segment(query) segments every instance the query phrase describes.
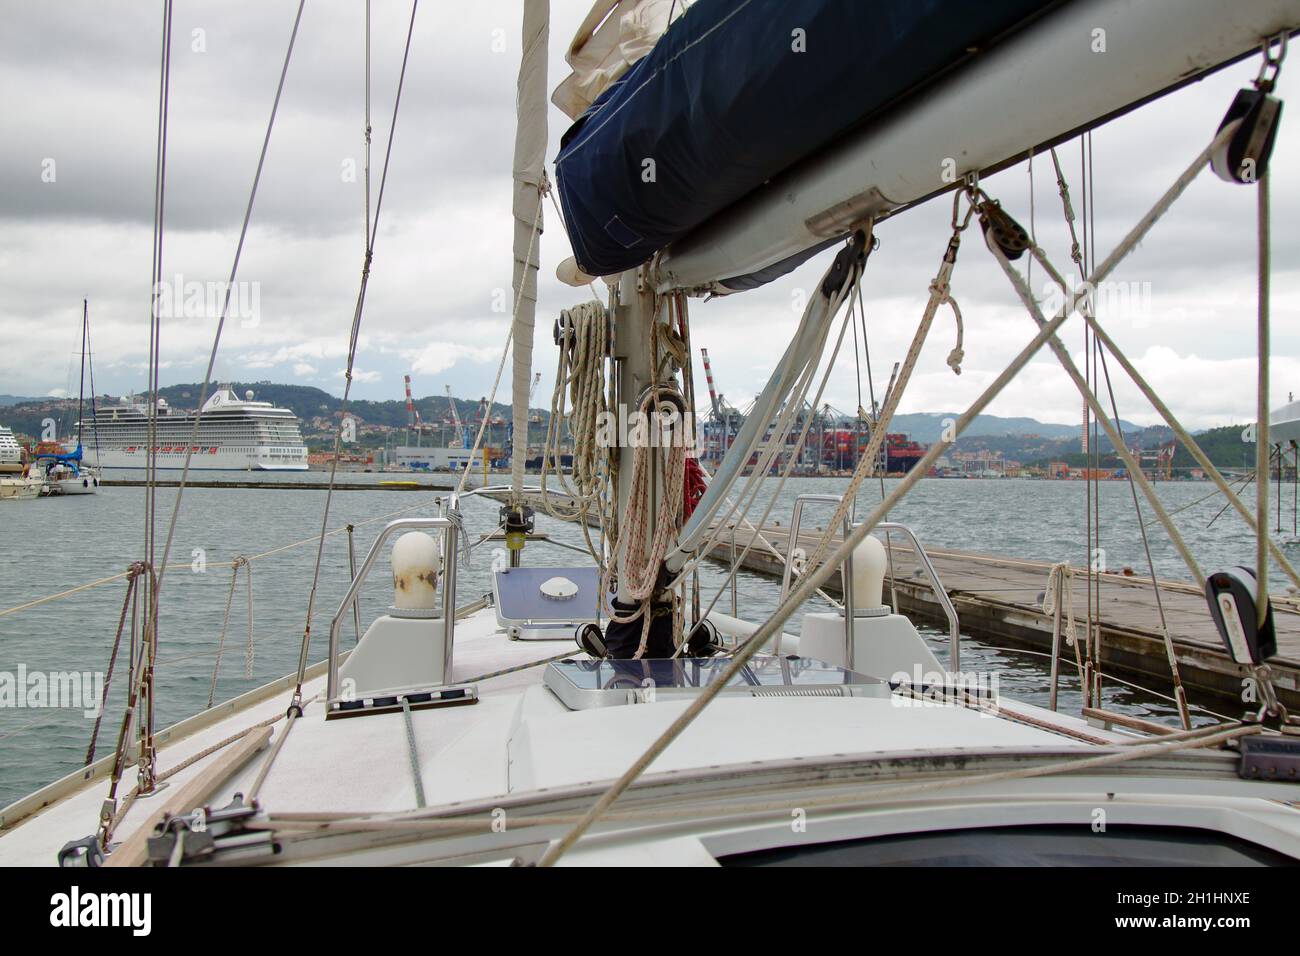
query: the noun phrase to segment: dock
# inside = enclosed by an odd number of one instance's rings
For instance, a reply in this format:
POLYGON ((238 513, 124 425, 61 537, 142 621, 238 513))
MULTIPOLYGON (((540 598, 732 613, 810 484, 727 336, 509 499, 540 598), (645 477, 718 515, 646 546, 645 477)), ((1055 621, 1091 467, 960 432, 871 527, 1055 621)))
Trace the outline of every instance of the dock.
MULTIPOLYGON (((223 480, 186 480, 186 488, 252 489, 263 490, 327 490, 331 487, 328 481, 314 480, 307 481, 289 480, 273 481, 253 479, 223 480)), ((337 491, 424 491, 449 492, 455 489, 454 483, 443 484, 395 479, 390 481, 357 482, 353 481, 336 481, 332 487, 337 491)), ((143 479, 101 479, 100 484, 105 487, 144 487, 149 483, 143 479)), ((180 480, 156 480, 153 485, 160 488, 177 488, 180 480)))

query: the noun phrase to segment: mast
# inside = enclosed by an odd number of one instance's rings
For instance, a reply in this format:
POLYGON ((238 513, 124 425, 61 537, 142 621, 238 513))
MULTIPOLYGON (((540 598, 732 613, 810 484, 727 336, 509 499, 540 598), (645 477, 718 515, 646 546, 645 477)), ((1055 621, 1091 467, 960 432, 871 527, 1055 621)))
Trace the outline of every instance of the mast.
POLYGON ((80 377, 78 407, 77 436, 77 446, 80 450, 82 443, 82 425, 84 397, 86 350, 88 319, 88 300, 83 297, 83 323, 82 332, 80 377))
POLYGON ((521 55, 517 86, 517 123, 513 165, 514 264, 512 285, 514 310, 512 330, 513 339, 511 485, 511 503, 518 507, 521 498, 528 437, 528 403, 537 291, 537 275, 542 227, 542 201, 545 189, 545 151, 547 143, 547 53, 549 30, 549 0, 524 0, 521 55))
POLYGON ((89 341, 88 326, 88 308, 85 313, 85 323, 84 332, 86 343, 86 351, 89 375, 89 382, 91 394, 92 424, 94 429, 95 445, 95 465, 102 469, 102 464, 97 417, 96 391, 94 383, 93 370, 93 350, 89 341))

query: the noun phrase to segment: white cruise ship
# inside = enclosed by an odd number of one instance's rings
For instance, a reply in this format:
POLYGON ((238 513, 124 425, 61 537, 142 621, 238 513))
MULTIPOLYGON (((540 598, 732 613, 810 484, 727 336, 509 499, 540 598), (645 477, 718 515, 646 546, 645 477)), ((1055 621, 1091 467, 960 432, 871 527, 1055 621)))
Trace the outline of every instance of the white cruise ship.
MULTIPOLYGON (((218 388, 204 404, 190 466, 192 470, 307 470, 309 461, 297 417, 289 410, 255 399, 251 390, 241 399, 227 386, 218 388)), ((105 468, 144 468, 147 463, 148 441, 148 406, 124 397, 119 405, 98 409, 95 419, 82 422, 85 434, 84 451, 86 463, 105 468)), ((160 397, 158 404, 157 433, 157 467, 161 469, 182 469, 193 433, 195 413, 173 409, 160 397)))
POLYGON ((23 452, 11 429, 0 425, 0 473, 17 473, 23 471, 24 461, 23 452))

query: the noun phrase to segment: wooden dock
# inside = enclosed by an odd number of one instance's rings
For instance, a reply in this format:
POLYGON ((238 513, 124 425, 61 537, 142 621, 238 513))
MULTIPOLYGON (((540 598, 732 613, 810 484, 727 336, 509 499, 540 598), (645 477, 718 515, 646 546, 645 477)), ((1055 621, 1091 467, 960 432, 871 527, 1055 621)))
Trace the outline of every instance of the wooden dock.
MULTIPOLYGON (((1050 563, 950 549, 925 548, 958 613, 962 634, 982 641, 1051 653, 1054 617, 1043 612, 1042 603, 1051 567, 1050 563)), ((1164 693, 1171 692, 1170 670, 1150 579, 1110 573, 1100 575, 1102 670, 1164 693)), ((1161 597, 1183 683, 1188 689, 1241 703, 1244 671, 1228 658, 1201 592, 1186 581, 1160 581, 1161 597)), ((910 545, 895 541, 890 548, 899 610, 914 618, 946 627, 946 617, 910 545)), ((1271 661, 1279 696, 1289 709, 1300 708, 1300 609, 1294 600, 1273 598, 1279 652, 1271 661)), ((780 577, 783 562, 758 542, 743 561, 747 570, 780 577)), ((1073 584, 1073 608, 1081 639, 1087 614, 1087 576, 1078 571, 1073 584)), ((770 526, 762 535, 784 556, 789 532, 770 526)), ((730 564, 732 544, 729 533, 710 556, 730 564)), ((819 536, 816 532, 800 532, 800 546, 811 555, 819 536)), ((1062 639, 1061 652, 1062 668, 1075 668, 1074 651, 1062 639)), ((743 551, 751 533, 742 529, 736 535, 736 551, 743 551)), ((840 593, 839 575, 832 575, 824 590, 833 595, 840 593)))
MULTIPOLYGON (((327 490, 330 486, 329 481, 313 480, 284 480, 276 481, 252 479, 222 480, 203 479, 199 480, 186 480, 186 488, 252 489, 263 490, 327 490)), ((357 482, 336 481, 333 487, 337 491, 427 491, 448 492, 454 490, 454 483, 442 484, 394 479, 390 481, 357 482)), ((149 483, 142 479, 101 479, 101 487, 144 487, 149 483)), ((158 480, 153 483, 160 488, 176 488, 181 483, 177 480, 158 480)))

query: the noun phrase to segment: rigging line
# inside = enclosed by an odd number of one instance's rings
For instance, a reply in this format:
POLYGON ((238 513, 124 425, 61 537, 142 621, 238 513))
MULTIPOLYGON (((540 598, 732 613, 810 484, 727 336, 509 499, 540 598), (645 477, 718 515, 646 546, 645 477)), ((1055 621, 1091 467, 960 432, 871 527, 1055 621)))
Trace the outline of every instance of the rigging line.
POLYGON ((934 278, 929 285, 929 298, 897 375, 884 397, 884 406, 874 422, 866 454, 860 457, 841 501, 809 559, 809 565, 818 564, 822 559, 835 531, 846 519, 850 508, 855 504, 861 483, 874 471, 882 450, 888 453, 886 444, 888 429, 921 354, 940 307, 948 303, 957 317, 960 330, 959 311, 951 295, 950 280, 957 258, 962 234, 968 226, 974 211, 974 204, 970 205, 963 221, 959 216, 959 202, 963 192, 954 193, 951 235, 934 278))
POLYGON ((130 705, 117 742, 118 757, 111 793, 115 793, 122 764, 120 755, 126 749, 129 736, 136 734, 135 702, 140 700, 138 775, 139 785, 144 792, 152 792, 156 784, 153 733, 154 698, 153 665, 158 643, 158 622, 157 577, 154 568, 156 540, 157 422, 160 357, 161 321, 159 303, 161 292, 165 212, 165 193, 173 8, 171 0, 164 0, 155 167, 155 183, 148 369, 149 402, 148 425, 149 448, 146 454, 147 483, 145 496, 144 563, 149 572, 142 590, 145 597, 143 602, 144 624, 137 661, 135 635, 133 630, 131 645, 133 668, 129 684, 130 705))
POLYGON ((353 376, 354 365, 374 249, 391 158, 396 126, 408 63, 419 0, 412 0, 412 5, 381 174, 372 223, 364 258, 360 283, 351 326, 344 392, 340 404, 340 419, 335 435, 333 459, 331 463, 330 478, 323 509, 322 523, 311 588, 308 597, 305 622, 295 688, 290 708, 301 711, 301 694, 310 642, 311 622, 319 581, 324 546, 342 441, 342 434, 353 376))
MULTIPOLYGON (((1200 567, 1177 528, 1169 517, 1158 497, 1133 457, 1118 435, 1113 424, 1105 414, 1095 394, 1084 379, 1059 337, 1054 335, 1048 340, 1051 350, 1073 382, 1116 450, 1162 523, 1171 542, 1186 564, 1194 581, 1205 581, 1200 567)), ((999 248, 991 247, 996 260, 1034 321, 1042 329, 1046 321, 1019 273, 1015 271, 999 248)), ((1063 279, 1040 248, 1032 251, 1056 282, 1063 284, 1063 279)), ((1094 283, 1085 282, 1082 288, 1096 287, 1094 283)), ((1086 314, 1092 310, 1085 303, 1083 310, 1086 314)), ((1095 573, 1090 564, 1089 577, 1095 573)))
MULTIPOLYGON (((835 297, 826 300, 824 309, 818 296, 810 297, 800 328, 800 337, 816 310, 817 317, 808 333, 817 335, 812 347, 792 358, 790 362, 802 361, 790 371, 796 376, 782 408, 766 413, 774 417, 769 437, 764 438, 758 461, 734 500, 728 496, 721 503, 730 506, 720 518, 720 505, 712 517, 713 525, 693 546, 694 558, 690 559, 698 563, 699 557, 712 551, 724 532, 733 526, 733 518, 738 512, 743 520, 761 492, 761 484, 769 472, 794 424, 793 418, 796 408, 801 407, 814 378, 831 324, 844 302, 845 290, 842 285, 835 297)), ((864 235, 864 249, 868 254, 874 240, 872 235, 864 235)), ((835 266, 831 265, 817 286, 826 280, 835 266)), ((874 221, 868 220, 868 231, 873 231, 874 221)), ((860 270, 854 281, 860 281, 860 270)))
MULTIPOLYGON (((1151 695, 1162 700, 1172 703, 1178 704, 1177 698, 1154 689, 1148 686, 1129 681, 1112 674, 1107 674, 1108 680, 1151 695)), ((1232 722, 1238 719, 1212 710, 1199 704, 1189 704, 1189 708, 1193 708, 1200 714, 1206 714, 1226 722, 1232 722)), ((1013 649, 1015 654, 1022 654, 1050 659, 1052 655, 1050 651, 1040 651, 1017 647, 1013 649)), ((1073 689, 1082 695, 1082 684, 1073 689)), ((1069 657, 1062 657, 1061 660, 1069 661, 1069 657)), ((1150 717, 1159 715, 1147 715, 1150 717)))
MULTIPOLYGON (((1101 441, 1097 433, 1097 422, 1090 405, 1083 409, 1084 425, 1088 430, 1088 475, 1083 484, 1083 497, 1087 504, 1089 524, 1088 553, 1088 662, 1095 686, 1088 690, 1100 697, 1101 667, 1101 582, 1099 573, 1101 558, 1101 504, 1100 499, 1101 441)), ((1082 213, 1080 227, 1083 233, 1083 256, 1080 272, 1087 277, 1091 254, 1088 209, 1092 199, 1092 180, 1089 176, 1088 133, 1079 138, 1079 177, 1082 184, 1082 213)), ((1097 394, 1097 345, 1085 323, 1083 329, 1083 379, 1093 394, 1097 394)), ((1096 295, 1090 295, 1086 308, 1091 312, 1096 307, 1096 295)))
MULTIPOLYGON (((853 328, 853 344, 855 368, 855 381, 858 409, 863 411, 862 396, 862 381, 857 324, 855 320, 855 300, 850 300, 848 319, 853 328)), ((860 424, 860 413, 856 418, 855 425, 860 424)), ((855 437, 856 437, 858 430, 855 426, 855 437)))
MULTIPOLYGON (((757 525, 760 529, 764 526, 799 457, 812 422, 811 417, 807 417, 782 474, 757 525)), ((751 535, 744 548, 731 564, 729 571, 701 616, 701 620, 712 612, 743 564, 745 558, 752 549, 759 536, 751 535)), ((856 329, 853 321, 852 288, 848 295, 850 304, 825 371, 819 385, 814 404, 819 404, 842 345, 848 327, 852 326, 856 329)), ((784 562, 791 562, 797 542, 788 537, 784 562)), ((683 568, 677 577, 683 579, 687 569, 683 568)), ((854 280, 855 284, 861 279, 861 271, 854 280)))
POLYGON ((191 432, 191 439, 186 448, 185 460, 177 488, 163 550, 162 566, 158 573, 154 603, 163 580, 195 447, 197 443, 203 407, 206 401, 235 282, 268 149, 305 3, 305 0, 299 2, 262 143, 254 177, 244 214, 221 310, 213 340, 191 432))
MULTIPOLYGON (((1266 169, 1260 173, 1257 183, 1257 240, 1258 244, 1257 287, 1257 331, 1258 347, 1257 370, 1256 495, 1256 565, 1257 593, 1265 597, 1257 602, 1258 626, 1263 629, 1269 610, 1268 593, 1269 552, 1268 543, 1272 540, 1267 529, 1268 513, 1269 477, 1268 470, 1271 448, 1269 441, 1270 333, 1270 253, 1269 176, 1266 169)), ((1281 493, 1279 477, 1279 502, 1281 493)))
MULTIPOLYGON (((1165 651, 1169 663, 1181 720, 1185 728, 1190 727, 1190 715, 1165 610, 1140 503, 1131 470, 1126 470, 1126 476, 1149 569, 1152 589, 1156 602, 1165 651)), ((1095 254, 1095 164, 1093 159, 1091 131, 1087 135, 1087 154, 1086 185, 1084 197, 1084 264, 1091 262, 1095 254)), ((1094 334, 1093 378, 1099 372, 1104 379, 1110 402, 1113 421, 1121 442, 1126 442, 1104 348, 1094 334)), ((1095 585, 1096 615, 1096 647, 1095 664, 1097 681, 1101 680, 1101 596, 1102 575, 1098 572, 1095 585)), ((1100 552, 1100 507, 1099 493, 1093 505, 1096 519, 1096 553, 1100 552)), ((1094 442, 1099 467, 1100 461, 1100 440, 1095 437, 1094 442)), ((1091 304, 1089 314, 1096 316, 1096 299, 1091 304)), ((1086 278, 1086 269, 1080 268, 1080 279, 1086 278)), ((1097 390, 1098 382, 1091 387, 1097 390)), ((1031 254, 1030 265, 1034 258, 1031 254)))
MULTIPOLYGON (((614 782, 562 839, 550 845, 538 864, 553 865, 644 772, 647 768, 697 717, 805 600, 831 575, 899 499, 903 498, 978 414, 982 412, 1041 349, 1079 306, 1079 294, 1069 294, 1060 311, 1034 336, 954 423, 954 439, 940 438, 864 521, 852 528, 849 536, 836 548, 831 557, 798 582, 778 607, 738 650, 719 678, 703 690, 618 779, 614 782)), ((1210 155, 1231 137, 1239 124, 1233 124, 1219 132, 1112 251, 1089 279, 1093 286, 1104 280, 1162 217, 1206 165, 1210 155)))
POLYGON ((426 808, 426 803, 419 754, 412 717, 409 698, 404 695, 401 699, 409 761, 412 774, 416 806, 421 809, 426 808))
POLYGON ((93 763, 100 729, 108 701, 112 679, 119 652, 127 615, 136 583, 137 572, 144 569, 138 562, 133 568, 123 602, 115 637, 105 675, 101 699, 88 746, 84 766, 89 766, 93 763))
MULTIPOLYGON (((157 374, 160 323, 159 312, 165 189, 166 132, 167 128, 172 20, 172 1, 164 0, 159 75, 159 92, 155 154, 153 229, 151 256, 151 302, 149 320, 148 366, 146 376, 149 404, 147 422, 148 449, 146 453, 146 478, 143 539, 144 559, 151 567, 154 562, 157 454, 157 374)), ((151 604, 151 582, 147 579, 143 587, 147 621, 151 604)))
MULTIPOLYGON (((1169 661, 1181 720, 1185 729, 1190 729, 1190 716, 1176 656, 1153 560, 1136 488, 1131 477, 1128 482, 1151 579, 1152 592, 1155 598, 1167 657, 1169 661)), ((1115 395, 1104 352, 1102 350, 1100 363, 1111 405, 1113 419, 1122 441, 1124 435, 1118 411, 1115 395)), ((1100 608, 1097 614, 1100 620, 1100 608)))
MULTIPOLYGON (((1235 509, 1252 532, 1257 527, 1254 513, 1233 490, 1193 436, 1190 434, 1138 370, 1094 317, 1084 312, 1082 316, 1105 347, 1115 358, 1145 398, 1160 415, 1192 457, 1228 500, 1228 504, 1235 509)), ((1266 534, 1266 540, 1273 560, 1296 586, 1300 588, 1300 575, 1278 545, 1266 534)), ((1255 478, 1252 473, 1246 477, 1246 486, 1255 478)))
POLYGON ((371 153, 372 135, 371 112, 371 0, 366 0, 365 11, 365 110, 364 143, 365 154, 364 165, 365 195, 365 215, 364 234, 365 250, 369 250, 371 222, 371 153))
MULTIPOLYGON (((868 335, 866 323, 865 305, 860 282, 856 290, 859 317, 862 333, 865 365, 867 370, 868 388, 868 396, 871 403, 870 419, 873 427, 877 408, 871 366, 868 335)), ((888 564, 888 571, 892 603, 896 610, 898 604, 892 542, 891 535, 886 531, 886 549, 888 564)), ((878 482, 881 500, 885 499, 885 471, 878 471, 878 482)), ((856 518, 856 496, 855 496, 853 517, 856 518)))
MULTIPOLYGON (((1034 161, 1034 151, 1031 147, 1028 152, 1027 163, 1029 194, 1029 207, 1030 211, 1029 222, 1030 241, 1037 245, 1036 236, 1036 213, 1035 194, 1034 161)), ((1027 282, 1033 289, 1032 266, 1032 258, 1028 264, 1027 277, 1027 282)))
POLYGON ((93 372, 93 348, 90 343, 88 327, 88 314, 86 330, 87 346, 86 352, 89 369, 89 381, 91 392, 92 422, 94 426, 94 431, 96 458, 96 465, 102 470, 102 460, 100 454, 100 448, 97 418, 97 410, 93 372))
MULTIPOLYGON (((45 604, 105 584, 120 580, 130 574, 129 570, 80 585, 14 606, 0 610, 0 617, 15 613, 45 604)), ((316 541, 318 536, 313 536, 249 556, 247 560, 251 561, 271 556, 316 541)), ((357 527, 399 516, 421 508, 428 507, 429 503, 421 503, 407 508, 381 515, 352 522, 353 526, 357 527)), ((340 534, 347 530, 347 526, 341 526, 327 532, 328 537, 340 534)), ((208 568, 227 568, 231 566, 231 562, 210 563, 208 568)), ((189 562, 178 562, 173 566, 182 567, 190 567, 189 562)))
POLYGON ((82 444, 82 435, 84 414, 83 410, 84 400, 86 343, 88 327, 88 300, 83 297, 83 314, 81 352, 81 361, 78 406, 77 439, 78 449, 82 444))
MULTIPOLYGON (((1172 510, 1168 513, 1172 516, 1188 510, 1216 496, 1220 493, 1217 488, 1212 491, 1189 503, 1172 510)), ((1252 476, 1245 476, 1234 479, 1234 483, 1239 483, 1243 488, 1252 480, 1252 476)), ((1149 526, 1155 522, 1153 518, 1151 521, 1145 521, 1143 526, 1149 526)), ((1224 510, 1231 505, 1224 504, 1224 510)))
MULTIPOLYGON (((722 502, 729 507, 722 517, 714 516, 712 527, 694 548, 694 555, 682 567, 698 565, 702 555, 710 554, 721 540, 724 531, 733 530, 742 522, 749 524, 747 516, 762 492, 762 482, 779 462, 784 443, 795 423, 796 410, 802 406, 816 373, 817 364, 809 360, 798 371, 798 376, 783 407, 776 413, 757 463, 751 470, 739 493, 733 498, 727 495, 722 502)), ((820 337, 816 344, 815 353, 819 361, 825 342, 825 333, 819 333, 820 337)), ((837 311, 843 300, 839 299, 827 308, 837 311)))

